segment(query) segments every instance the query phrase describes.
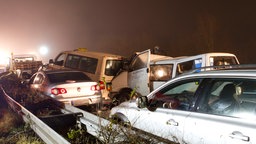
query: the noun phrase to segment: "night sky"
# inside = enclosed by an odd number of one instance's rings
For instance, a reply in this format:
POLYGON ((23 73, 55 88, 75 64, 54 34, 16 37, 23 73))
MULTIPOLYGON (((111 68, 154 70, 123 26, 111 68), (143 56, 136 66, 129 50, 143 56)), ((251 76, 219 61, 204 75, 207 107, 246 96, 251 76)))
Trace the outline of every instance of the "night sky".
POLYGON ((241 63, 256 63, 255 53, 256 51, 256 24, 255 20, 256 16, 256 2, 253 0, 189 0, 0 0, 0 52, 20 54, 25 53, 35 53, 46 62, 51 58, 53 58, 61 51, 84 47, 92 51, 106 52, 125 56, 129 56, 136 51, 141 51, 159 46, 163 53, 172 56, 191 55, 209 52, 228 52, 236 54, 241 63), (46 45, 49 49, 49 53, 46 55, 39 54, 39 48, 46 45))

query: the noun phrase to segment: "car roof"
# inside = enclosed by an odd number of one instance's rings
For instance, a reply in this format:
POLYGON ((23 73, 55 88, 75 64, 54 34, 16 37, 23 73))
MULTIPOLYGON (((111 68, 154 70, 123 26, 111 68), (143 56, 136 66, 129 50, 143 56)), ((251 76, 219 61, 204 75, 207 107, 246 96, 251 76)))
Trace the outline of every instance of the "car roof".
POLYGON ((84 73, 81 71, 76 70, 62 69, 53 69, 55 70, 48 69, 50 70, 39 71, 45 73, 45 74, 56 73, 70 72, 77 72, 84 73))
POLYGON ((151 61, 151 64, 167 64, 165 63, 169 64, 170 62, 174 63, 176 62, 180 62, 196 59, 203 57, 212 56, 221 56, 223 57, 228 56, 232 56, 236 57, 235 55, 231 53, 219 52, 212 52, 210 53, 205 53, 196 55, 188 56, 171 57, 168 58, 168 57, 164 59, 156 59, 151 61))
MULTIPOLYGON (((178 76, 177 77, 184 77, 205 76, 240 76, 255 77, 256 79, 256 66, 254 65, 237 65, 233 66, 221 66, 223 67, 227 67, 222 69, 206 70, 198 72, 197 70, 193 70, 185 73, 178 76)), ((204 67, 207 68, 211 68, 211 67, 204 67)), ((213 67, 212 68, 216 68, 217 67, 213 67)), ((205 68, 200 68, 203 69, 205 68)))
POLYGON ((63 53, 75 54, 77 55, 84 56, 99 57, 114 57, 121 58, 124 56, 113 54, 101 52, 91 51, 85 50, 84 52, 82 49, 82 51, 78 49, 76 49, 72 51, 63 51, 63 53))

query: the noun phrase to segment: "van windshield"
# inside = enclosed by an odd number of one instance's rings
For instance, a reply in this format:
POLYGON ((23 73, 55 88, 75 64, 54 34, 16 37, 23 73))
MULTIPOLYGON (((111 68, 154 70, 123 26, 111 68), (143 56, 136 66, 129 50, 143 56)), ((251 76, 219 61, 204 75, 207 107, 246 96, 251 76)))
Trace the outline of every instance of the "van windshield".
POLYGON ((122 67, 122 60, 107 60, 106 62, 105 71, 105 75, 110 76, 116 76, 116 75, 120 70, 122 67))

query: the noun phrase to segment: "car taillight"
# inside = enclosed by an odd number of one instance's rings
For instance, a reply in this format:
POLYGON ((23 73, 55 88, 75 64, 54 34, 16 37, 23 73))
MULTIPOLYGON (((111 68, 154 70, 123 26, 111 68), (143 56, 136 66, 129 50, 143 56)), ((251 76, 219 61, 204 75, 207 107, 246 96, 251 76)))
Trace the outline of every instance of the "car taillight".
POLYGON ((62 94, 68 93, 67 92, 65 88, 53 88, 52 90, 51 88, 51 93, 55 95, 62 94))
POLYGON ((97 91, 101 90, 99 85, 92 85, 91 88, 92 91, 97 91))
POLYGON ((101 90, 104 89, 105 89, 105 83, 103 81, 99 81, 98 85, 99 85, 101 90))
POLYGON ((105 88, 105 83, 103 81, 99 81, 97 85, 95 85, 91 86, 91 90, 95 91, 104 90, 105 88))

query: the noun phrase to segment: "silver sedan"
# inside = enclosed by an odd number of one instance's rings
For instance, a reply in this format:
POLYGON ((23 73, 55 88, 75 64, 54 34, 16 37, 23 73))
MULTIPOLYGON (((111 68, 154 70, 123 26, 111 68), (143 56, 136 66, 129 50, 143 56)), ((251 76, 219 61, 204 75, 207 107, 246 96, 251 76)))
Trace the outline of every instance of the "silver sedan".
POLYGON ((50 70, 48 71, 39 71, 34 74, 30 79, 28 84, 30 88, 51 97, 57 99, 57 100, 71 105, 78 106, 94 104, 99 104, 101 101, 102 97, 100 89, 97 82, 93 81, 85 74, 83 72, 70 70, 50 70))

